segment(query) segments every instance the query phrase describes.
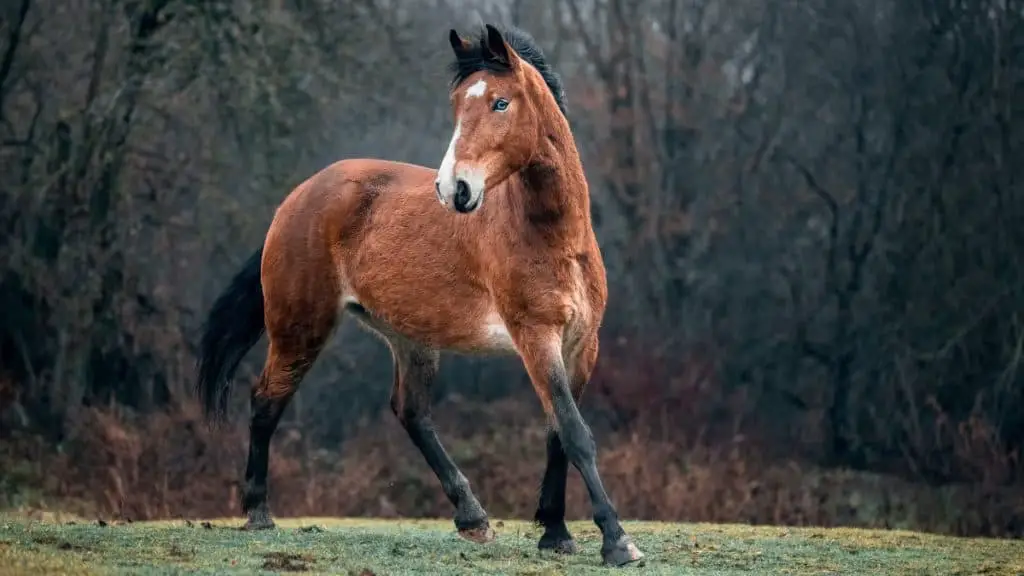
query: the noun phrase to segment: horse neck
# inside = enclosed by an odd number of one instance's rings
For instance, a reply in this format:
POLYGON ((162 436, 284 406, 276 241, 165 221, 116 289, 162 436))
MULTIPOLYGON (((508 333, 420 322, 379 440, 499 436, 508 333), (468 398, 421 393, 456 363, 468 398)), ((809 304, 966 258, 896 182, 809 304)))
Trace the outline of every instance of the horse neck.
POLYGON ((550 122, 541 140, 539 152, 527 167, 520 172, 520 178, 524 188, 523 201, 524 214, 528 224, 537 227, 553 240, 568 242, 584 241, 592 234, 589 192, 578 151, 567 121, 559 112, 557 120, 550 122))

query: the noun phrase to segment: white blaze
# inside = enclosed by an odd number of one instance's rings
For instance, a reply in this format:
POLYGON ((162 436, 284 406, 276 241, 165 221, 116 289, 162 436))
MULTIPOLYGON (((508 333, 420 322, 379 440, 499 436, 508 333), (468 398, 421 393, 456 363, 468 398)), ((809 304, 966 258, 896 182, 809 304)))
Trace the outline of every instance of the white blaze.
MULTIPOLYGON (((436 182, 439 200, 446 207, 450 206, 453 198, 457 191, 457 181, 465 181, 469 191, 468 206, 475 208, 479 206, 482 201, 486 179, 486 172, 479 166, 460 165, 456 172, 456 151, 457 143, 461 135, 461 119, 456 124, 455 130, 446 153, 439 168, 436 182)), ((468 88, 465 93, 466 98, 474 98, 483 97, 487 90, 487 84, 484 79, 480 79, 468 88)))
POLYGON ((447 205, 455 192, 455 174, 454 174, 456 147, 461 134, 461 121, 458 121, 451 140, 438 172, 438 178, 437 182, 440 192, 440 200, 443 205, 447 205))
POLYGON ((482 96, 485 94, 487 86, 485 79, 480 79, 465 91, 468 98, 473 98, 482 96))

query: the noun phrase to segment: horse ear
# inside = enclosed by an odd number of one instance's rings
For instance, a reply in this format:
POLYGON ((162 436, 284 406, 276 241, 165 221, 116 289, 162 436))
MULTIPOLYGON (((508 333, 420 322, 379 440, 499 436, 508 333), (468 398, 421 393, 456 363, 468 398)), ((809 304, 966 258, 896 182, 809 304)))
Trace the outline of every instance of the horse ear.
POLYGON ((467 51, 470 47, 469 42, 460 37, 455 29, 451 29, 449 35, 449 41, 453 50, 457 55, 467 51))
POLYGON ((485 42, 485 47, 494 59, 514 69, 517 62, 516 54, 506 42, 498 29, 487 23, 486 28, 487 36, 485 42))

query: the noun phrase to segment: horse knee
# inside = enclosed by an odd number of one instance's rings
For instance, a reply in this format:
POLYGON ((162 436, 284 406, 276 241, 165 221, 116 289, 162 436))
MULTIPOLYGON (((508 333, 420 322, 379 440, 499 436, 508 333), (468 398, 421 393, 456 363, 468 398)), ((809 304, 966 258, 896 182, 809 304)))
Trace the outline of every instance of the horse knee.
POLYGON ((402 340, 389 342, 394 356, 394 381, 390 403, 392 412, 406 429, 421 422, 428 415, 430 389, 439 365, 439 355, 436 351, 410 346, 402 340))
POLYGON ((422 420, 423 416, 422 412, 417 405, 408 402, 404 402, 396 395, 391 398, 390 405, 392 412, 406 430, 416 425, 422 420))
POLYGON ((596 458, 596 443, 588 426, 580 419, 572 419, 567 425, 563 426, 560 432, 562 447, 569 460, 575 463, 585 462, 596 458))
POLYGON ((561 395, 556 397, 555 404, 557 431, 557 437, 561 444, 562 449, 570 461, 578 464, 596 458, 596 444, 591 430, 582 417, 572 400, 561 395))

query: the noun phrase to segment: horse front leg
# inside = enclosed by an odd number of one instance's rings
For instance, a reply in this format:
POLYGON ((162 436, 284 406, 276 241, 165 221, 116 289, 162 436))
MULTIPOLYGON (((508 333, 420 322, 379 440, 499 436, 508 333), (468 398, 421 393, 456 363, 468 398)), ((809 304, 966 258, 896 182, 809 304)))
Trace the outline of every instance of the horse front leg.
POLYGON ((547 460, 541 485, 538 505, 534 518, 536 523, 545 528, 537 547, 541 550, 548 550, 561 554, 574 554, 577 550, 576 544, 565 522, 565 502, 568 467, 568 460, 557 431, 552 427, 547 434, 547 460))
POLYGON ((643 559, 644 555, 631 540, 621 526, 617 512, 603 486, 596 462, 596 445, 590 430, 581 415, 573 395, 571 383, 562 357, 559 330, 521 329, 514 336, 516 344, 544 410, 556 432, 568 461, 581 473, 589 495, 595 523, 602 533, 602 557, 606 565, 621 566, 643 559))
POLYGON ((446 495, 455 507, 454 522, 460 536, 473 542, 484 543, 494 540, 495 535, 489 524, 488 516, 472 491, 469 482, 443 447, 436 433, 430 414, 430 391, 439 366, 439 352, 395 338, 390 343, 394 358, 395 377, 390 406, 409 436, 439 480, 446 495))
MULTIPOLYGON (((547 434, 547 461, 541 485, 539 500, 534 520, 545 529, 538 543, 539 550, 550 550, 560 554, 574 554, 578 549, 565 521, 565 504, 568 467, 568 459, 556 429, 552 427, 547 434)), ((599 342, 596 334, 587 340, 579 354, 574 358, 570 358, 570 391, 575 402, 579 403, 597 359, 599 342)))

